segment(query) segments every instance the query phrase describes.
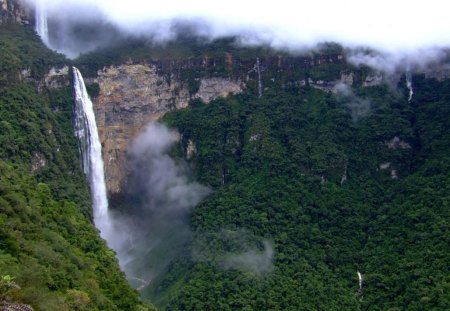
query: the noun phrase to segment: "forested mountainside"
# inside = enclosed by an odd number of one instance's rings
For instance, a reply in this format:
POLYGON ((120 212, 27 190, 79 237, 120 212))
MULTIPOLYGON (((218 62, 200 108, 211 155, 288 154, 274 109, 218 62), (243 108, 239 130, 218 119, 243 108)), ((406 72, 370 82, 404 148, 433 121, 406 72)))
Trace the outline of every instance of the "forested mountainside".
MULTIPOLYGON (((172 259, 141 294, 165 310, 319 310, 440 310, 449 308, 449 197, 449 80, 429 70, 414 72, 401 71, 391 76, 380 74, 366 67, 358 67, 346 62, 343 49, 336 45, 325 45, 323 50, 301 56, 280 55, 263 49, 246 50, 244 55, 226 40, 212 44, 221 46, 209 58, 208 46, 192 48, 196 53, 171 58, 157 57, 153 61, 159 75, 169 74, 171 82, 192 86, 188 108, 178 107, 178 95, 171 97, 173 104, 164 111, 163 122, 179 131, 182 140, 172 154, 187 161, 198 181, 212 188, 214 192, 194 209, 189 221, 193 235, 181 247, 178 258, 172 259), (241 82, 241 90, 238 94, 206 101, 197 95, 205 76, 241 82)), ((140 120, 149 110, 140 111, 140 94, 130 107, 115 102, 125 92, 139 92, 143 87, 121 83, 127 78, 138 83, 146 75, 135 75, 133 62, 129 58, 125 64, 110 68, 116 84, 99 83, 100 103, 105 102, 101 94, 108 91, 114 102, 105 113, 105 121, 120 134, 131 120, 140 120)), ((121 189, 123 197, 111 205, 130 214, 146 209, 146 201, 125 183, 121 189)), ((113 64, 124 50, 113 52, 108 50, 83 56, 78 61, 81 68, 93 60, 105 59, 108 65, 113 64)), ((151 270, 167 257, 164 249, 157 249, 146 258, 141 258, 139 264, 151 270)), ((137 62, 152 63, 152 49, 145 58, 134 49, 129 53, 137 62)), ((173 43, 166 46, 168 56, 179 50, 179 45, 173 43)), ((172 245, 173 241, 166 237, 162 241, 172 245)), ((107 139, 118 137, 110 131, 107 139)))
MULTIPOLYGON (((142 292, 143 296, 165 310, 440 310, 450 308, 449 285, 449 211, 450 81, 429 69, 385 75, 366 67, 359 67, 346 62, 344 50, 336 45, 325 45, 323 50, 301 56, 278 55, 272 51, 262 49, 246 50, 244 55, 225 40, 212 44, 221 45, 209 58, 208 46, 193 48, 197 53, 171 58, 158 57, 153 62, 161 76, 167 69, 171 80, 181 79, 181 86, 193 86, 188 107, 180 109, 177 96, 173 96, 173 106, 164 111, 163 123, 179 131, 182 140, 172 153, 187 162, 199 182, 212 188, 214 192, 194 209, 189 220, 193 235, 180 246, 178 258, 165 257, 171 251, 163 247, 149 252, 148 257, 140 259, 138 264, 151 271, 166 258, 171 259, 142 292), (242 90, 236 94, 206 101, 196 94, 207 76, 242 82, 242 90)), ((130 107, 112 104, 104 117, 120 134, 130 121, 149 112, 139 110, 139 99, 130 107)), ((111 205, 130 214, 145 210, 147 203, 126 181, 121 189, 123 197, 111 205)), ((120 49, 114 52, 108 50, 80 57, 78 66, 103 59, 110 65, 125 51, 120 49)), ((132 84, 100 84, 99 89, 110 92, 114 102, 123 92, 143 90, 132 84)), ((130 58, 124 65, 113 67, 116 77, 127 78, 116 72, 128 70, 130 80, 139 82, 142 77, 131 73, 134 65, 130 58)), ((140 49, 129 52, 138 62, 151 63, 151 51, 144 59, 140 49)), ((179 45, 173 43, 166 46, 168 56, 179 50, 179 45)), ((161 240, 171 246, 173 241, 163 236, 161 240)))
MULTIPOLYGON (((450 80, 432 70, 446 67, 447 63, 390 75, 348 62, 346 50, 337 44, 325 44, 315 50, 295 55, 262 47, 241 47, 234 38, 207 41, 184 33, 164 46, 137 39, 122 39, 117 44, 70 60, 47 49, 30 27, 9 22, 23 15, 1 15, 0 47, 0 309, 8 304, 29 305, 36 310, 146 310, 154 308, 143 304, 118 267, 116 254, 106 246, 93 225, 90 197, 73 132, 73 96, 70 65, 75 64, 87 78, 88 90, 94 100, 107 173, 113 187, 109 188, 113 213, 144 218, 149 196, 136 190, 126 162, 129 145, 148 121, 158 120, 179 132, 179 140, 170 153, 189 180, 198 181, 212 192, 193 209, 183 212, 180 220, 166 221, 178 213, 161 216, 164 222, 142 233, 150 243, 133 252, 144 255, 134 259, 138 272, 152 272, 139 288, 142 297, 163 310, 450 310, 450 80), (118 175, 123 181, 114 184, 118 175)), ((148 172, 143 158, 141 172, 148 172)))
POLYGON ((186 246, 186 255, 173 262, 168 271, 147 290, 146 294, 168 310, 232 309, 253 310, 444 310, 450 307, 449 285, 450 158, 447 153, 450 143, 450 80, 440 81, 414 75, 414 96, 409 102, 404 80, 399 81, 396 91, 384 85, 352 89, 352 99, 308 87, 278 88, 260 97, 248 94, 217 100, 207 105, 197 102, 187 109, 167 115, 164 121, 179 130, 182 136, 180 154, 190 150, 190 160, 200 181, 214 187, 214 193, 194 210, 191 218, 194 234, 193 242, 186 246), (357 105, 366 105, 370 107, 356 118, 357 105), (359 284, 358 273, 363 277, 359 284))
POLYGON ((109 250, 92 223, 89 192, 81 167, 77 142, 73 134, 72 119, 72 88, 68 86, 57 89, 47 89, 42 82, 51 67, 70 63, 65 57, 50 51, 41 42, 39 37, 30 29, 21 25, 0 25, 0 247, 0 309, 17 304, 26 304, 38 310, 148 310, 140 301, 137 293, 128 284, 118 265, 114 252, 109 250))

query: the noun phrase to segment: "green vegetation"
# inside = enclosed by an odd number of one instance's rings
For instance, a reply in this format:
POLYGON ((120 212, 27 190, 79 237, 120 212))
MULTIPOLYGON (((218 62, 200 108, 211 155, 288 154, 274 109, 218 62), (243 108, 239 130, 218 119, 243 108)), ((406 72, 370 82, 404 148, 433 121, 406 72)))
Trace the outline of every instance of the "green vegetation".
POLYGON ((6 79, 0 80, 0 303, 5 301, 29 304, 36 310, 147 310, 138 297, 138 293, 131 289, 119 268, 113 251, 109 250, 90 220, 90 198, 85 179, 82 173, 78 151, 78 144, 73 134, 72 123, 72 91, 70 87, 53 90, 37 90, 40 80, 50 67, 68 62, 65 58, 46 49, 31 30, 22 27, 2 25, 0 29, 0 47, 2 55, 0 62, 1 77, 6 79), (17 78, 21 69, 30 69, 28 83, 17 78))
MULTIPOLYGON (((162 308, 168 310, 205 310, 209 309, 236 310, 442 310, 450 308, 449 244, 450 208, 450 158, 447 153, 450 142, 450 83, 414 76, 415 95, 409 104, 406 96, 391 93, 387 87, 376 87, 354 90, 355 94, 370 101, 370 113, 356 122, 351 119, 351 106, 330 94, 308 87, 271 90, 260 99, 246 94, 215 101, 207 105, 194 101, 190 108, 167 115, 164 122, 177 128, 183 136, 178 154, 183 156, 190 139, 196 144, 197 154, 190 162, 196 173, 198 180, 215 188, 215 192, 194 210, 191 220, 195 237, 185 253, 190 255, 173 262, 168 272, 153 283, 145 295, 162 308), (250 254, 240 241, 244 237, 258 239, 256 253, 262 254, 264 247, 260 241, 269 241, 274 249, 273 268, 256 273, 253 266, 227 265, 225 259, 250 254), (359 291, 357 270, 364 275, 363 288, 359 291), (396 137, 403 143, 402 147, 387 145, 396 137)), ((254 256, 254 266, 262 263, 254 256)))
MULTIPOLYGON (((248 74, 248 70, 254 66, 256 57, 260 57, 266 69, 272 77, 276 74, 278 63, 282 58, 284 62, 292 62, 290 67, 293 75, 301 68, 305 67, 304 59, 317 58, 324 56, 336 56, 343 53, 343 49, 340 45, 332 43, 324 44, 316 51, 310 53, 295 55, 282 50, 277 50, 268 46, 244 46, 237 37, 229 37, 212 40, 194 35, 188 31, 180 31, 172 40, 166 41, 151 40, 139 38, 130 38, 119 40, 112 46, 98 49, 92 52, 81 55, 74 62, 79 69, 87 76, 95 76, 97 72, 106 66, 130 63, 155 63, 160 72, 167 75, 176 74, 192 83, 192 79, 206 76, 210 77, 214 76, 243 78, 248 74)), ((313 79, 318 79, 330 78, 331 73, 333 78, 339 78, 339 71, 344 63, 330 65, 326 63, 317 66, 310 74, 313 79)))
POLYGON ((43 75, 47 73, 49 68, 53 66, 59 66, 70 63, 63 55, 52 52, 41 43, 40 39, 32 29, 17 25, 9 24, 1 25, 0 38, 0 73, 0 87, 4 85, 15 83, 28 76, 20 73, 23 71, 28 72, 30 78, 38 80, 42 79, 43 75))
POLYGON ((84 176, 80 169, 79 158, 77 153, 78 145, 72 131, 72 93, 71 88, 62 89, 48 93, 37 93, 32 85, 18 84, 18 85, 5 88, 0 91, 0 125, 1 131, 0 142, 2 146, 0 150, 0 159, 15 163, 25 168, 29 171, 33 171, 38 180, 49 184, 53 195, 59 199, 68 199, 78 203, 80 208, 86 215, 90 215, 90 202, 84 176))
MULTIPOLYGON (((201 64, 205 57, 212 61, 215 58, 225 58, 226 54, 229 53, 236 57, 249 58, 259 54, 263 54, 268 56, 283 55, 287 54, 275 51, 267 47, 261 47, 249 48, 240 46, 237 38, 232 37, 211 41, 205 38, 200 38, 187 33, 181 33, 172 40, 166 42, 150 41, 146 39, 136 38, 131 38, 120 40, 112 47, 100 48, 93 52, 81 55, 75 62, 80 69, 82 68, 86 75, 93 75, 105 66, 123 64, 131 60, 133 62, 148 62, 157 61, 168 62, 184 60, 191 60, 193 65, 195 63, 201 64)), ((181 70, 175 66, 174 68, 160 68, 169 72, 181 70)))
POLYGON ((2 241, 0 251, 0 273, 14 276, 17 284, 21 287, 20 300, 40 310, 72 310, 71 306, 74 293, 83 296, 86 306, 80 310, 132 310, 138 303, 137 297, 126 282, 123 275, 118 269, 114 253, 108 249, 88 219, 80 211, 75 203, 65 200, 57 201, 53 199, 49 185, 38 182, 18 165, 11 165, 1 161, 0 166, 0 181, 1 195, 0 200, 1 216, 0 220, 2 241))
MULTIPOLYGON (((408 103, 406 94, 393 93, 389 87, 353 88, 355 103, 306 85, 300 86, 299 80, 335 80, 349 65, 341 63, 326 63, 284 73, 274 70, 279 53, 265 48, 239 48, 234 38, 209 42, 184 36, 164 46, 149 44, 141 40, 126 41, 114 48, 84 55, 75 62, 91 76, 105 65, 158 60, 164 65, 174 61, 174 67, 160 68, 161 72, 178 74, 195 94, 201 76, 246 76, 257 55, 266 61, 262 70, 263 84, 267 87, 262 98, 255 97, 256 82, 250 81, 246 93, 206 104, 193 100, 189 108, 166 115, 164 121, 182 133, 181 145, 173 153, 182 158, 188 145, 195 144, 196 154, 188 162, 199 181, 212 187, 215 191, 193 211, 190 220, 194 238, 182 248, 182 256, 167 264, 168 269, 154 280, 143 294, 163 309, 174 310, 450 310, 450 239, 450 83, 414 76, 414 99, 408 103), (225 60, 228 52, 244 63, 241 67, 228 66, 225 60), (369 103, 370 110, 354 118, 355 104, 369 103), (212 66, 199 67, 198 60, 222 59, 212 66), (191 64, 182 70, 176 61, 185 60, 191 64), (365 276, 360 290, 357 271, 365 276)), ((0 303, 4 301, 30 304, 37 310, 148 310, 128 284, 118 267, 115 255, 100 238, 91 221, 89 192, 80 168, 77 143, 72 132, 72 89, 38 90, 39 82, 50 67, 69 63, 64 57, 47 50, 32 31, 23 27, 2 25, 0 29, 0 175, 0 303)), ((325 52, 313 52, 313 56, 342 54, 340 45, 324 45, 325 52)), ((289 68, 298 68, 294 57, 289 68)), ((92 85, 92 94, 98 93, 98 86, 92 85)))

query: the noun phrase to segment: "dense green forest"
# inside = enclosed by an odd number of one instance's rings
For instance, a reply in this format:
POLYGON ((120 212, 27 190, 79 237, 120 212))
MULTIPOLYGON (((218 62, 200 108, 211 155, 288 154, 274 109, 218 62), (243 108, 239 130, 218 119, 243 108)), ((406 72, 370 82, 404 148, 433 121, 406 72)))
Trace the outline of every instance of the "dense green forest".
MULTIPOLYGON (((450 138, 450 82, 424 78, 423 74, 413 76, 414 96, 410 103, 404 77, 395 85, 381 85, 362 88, 361 77, 371 72, 368 68, 358 68, 346 63, 327 63, 294 71, 276 72, 266 67, 263 75, 264 95, 258 98, 256 80, 249 80, 244 94, 214 101, 207 105, 198 100, 192 100, 189 108, 168 114, 162 121, 180 132, 182 139, 174 155, 185 159, 187 150, 194 142, 196 153, 188 161, 197 181, 214 189, 214 193, 195 208, 190 218, 193 237, 184 245, 180 256, 169 263, 166 269, 141 294, 162 309, 172 310, 442 310, 450 308, 449 248, 450 138), (341 72, 355 72, 356 82, 344 92, 327 92, 308 85, 299 86, 295 81, 311 78, 315 80, 338 80, 341 72), (360 289, 358 271, 363 277, 360 289)), ((104 65, 136 61, 195 59, 207 56, 218 61, 212 69, 192 68, 180 74, 186 81, 212 75, 234 76, 219 61, 229 53, 244 63, 254 62, 257 57, 269 61, 272 56, 293 56, 265 48, 240 48, 233 38, 209 42, 181 38, 161 46, 135 41, 129 50, 126 45, 85 55, 76 60, 79 66, 92 74, 104 65)), ((329 44, 314 53, 328 55, 344 53, 339 45, 329 44)), ((149 267, 164 258, 147 258, 149 267)))
MULTIPOLYGON (((178 254, 141 294, 164 310, 450 310, 450 80, 439 81, 413 74, 414 97, 409 101, 404 77, 395 85, 381 85, 362 88, 359 80, 341 92, 329 92, 294 82, 305 79, 337 79, 342 70, 366 71, 341 62, 321 65, 269 79, 275 74, 267 68, 263 75, 264 93, 258 98, 256 81, 250 80, 243 94, 215 100, 206 105, 199 100, 191 100, 189 107, 166 115, 162 122, 180 131, 181 141, 171 153, 182 162, 183 157, 197 180, 214 191, 188 215, 193 237, 182 245, 178 254), (186 157, 186 150, 194 145, 193 157, 186 157)), ((0 302, 28 303, 36 310, 147 310, 152 308, 142 303, 119 269, 115 255, 106 245, 92 224, 89 191, 81 171, 78 147, 72 128, 72 87, 48 90, 39 84, 50 67, 74 63, 91 76, 105 65, 166 59, 196 58, 205 56, 223 58, 229 52, 245 61, 274 56, 274 51, 264 48, 240 48, 235 38, 206 42, 186 36, 162 46, 139 40, 127 41, 111 48, 84 55, 72 62, 46 48, 30 28, 1 24, 0 29, 0 241, 0 302)), ((194 72, 192 68, 181 77, 187 82, 212 72, 194 72)), ((342 53, 342 47, 329 43, 323 53, 342 53)), ((226 68, 219 64, 211 74, 221 75, 226 68)))
POLYGON ((144 294, 166 310, 442 310, 450 309, 450 234, 450 158, 448 154, 450 143, 450 84, 416 75, 414 79, 414 97, 409 103, 404 80, 400 81, 397 92, 386 86, 353 89, 353 98, 344 98, 309 87, 272 88, 261 98, 248 94, 217 100, 207 105, 197 101, 192 103, 190 108, 166 115, 165 122, 179 130, 183 138, 177 154, 183 155, 190 141, 195 142, 197 154, 189 161, 201 182, 214 187, 214 193, 194 210, 191 219, 194 235, 193 241, 186 248, 184 256, 173 262, 167 272, 152 284, 144 294), (369 103, 370 109, 355 118, 355 102, 360 105, 369 103), (359 289, 358 271, 363 275, 362 289, 359 289))
POLYGON ((109 250, 92 224, 89 192, 81 167, 78 151, 78 144, 73 134, 72 121, 72 88, 66 87, 54 90, 38 89, 39 83, 50 67, 70 63, 66 58, 47 49, 31 29, 13 25, 0 25, 0 48, 1 52, 0 67, 0 260, 0 310, 4 302, 29 304, 36 310, 147 310, 148 308, 141 303, 136 292, 132 290, 119 268, 113 251, 109 250), (21 77, 18 73, 25 69, 29 71, 26 78, 21 77))

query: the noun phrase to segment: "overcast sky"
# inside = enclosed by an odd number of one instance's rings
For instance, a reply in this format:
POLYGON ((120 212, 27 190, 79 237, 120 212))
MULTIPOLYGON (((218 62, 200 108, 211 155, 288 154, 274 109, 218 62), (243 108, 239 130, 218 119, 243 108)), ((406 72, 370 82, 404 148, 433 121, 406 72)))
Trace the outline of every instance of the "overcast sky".
POLYGON ((40 3, 46 7, 50 17, 68 18, 72 20, 89 18, 96 14, 100 14, 108 21, 125 31, 137 34, 151 34, 160 38, 167 38, 171 36, 170 27, 173 20, 191 21, 204 23, 201 32, 212 37, 228 35, 241 35, 247 38, 249 42, 268 43, 275 47, 296 49, 325 41, 334 41, 349 47, 366 46, 394 54, 417 53, 418 49, 440 48, 450 46, 450 1, 446 0, 340 0, 323 0, 319 1, 287 0, 266 1, 234 0, 221 1, 209 0, 31 0, 24 0, 33 3, 40 3))

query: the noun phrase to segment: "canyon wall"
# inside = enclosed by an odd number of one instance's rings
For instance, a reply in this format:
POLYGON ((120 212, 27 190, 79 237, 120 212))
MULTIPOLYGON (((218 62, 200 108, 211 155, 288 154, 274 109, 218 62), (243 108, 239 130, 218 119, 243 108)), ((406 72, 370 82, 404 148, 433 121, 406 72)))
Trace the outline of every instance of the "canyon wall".
POLYGON ((98 71, 96 75, 88 77, 85 82, 98 85, 98 95, 94 96, 94 102, 100 138, 102 145, 107 187, 112 196, 121 193, 127 174, 127 150, 130 143, 147 123, 159 119, 168 112, 188 107, 190 100, 199 99, 207 103, 219 97, 225 97, 231 94, 238 94, 244 91, 252 94, 265 93, 272 88, 308 86, 331 92, 340 84, 364 86, 371 86, 383 83, 383 77, 370 75, 348 64, 343 54, 310 53, 297 56, 283 56, 273 55, 258 57, 240 57, 225 52, 223 57, 204 57, 155 60, 147 62, 134 63, 130 60, 127 64, 106 67, 98 71))
POLYGON ((207 103, 219 97, 225 97, 231 94, 238 94, 244 91, 258 95, 258 84, 263 93, 274 87, 308 86, 331 92, 340 84, 364 86, 371 86, 383 83, 384 79, 381 75, 373 73, 369 75, 346 63, 345 57, 339 54, 331 55, 307 55, 296 57, 271 56, 259 59, 234 57, 228 53, 222 58, 212 58, 204 57, 188 59, 161 60, 148 63, 131 63, 106 67, 99 71, 96 76, 86 78, 87 83, 98 84, 98 94, 94 99, 98 129, 102 145, 107 187, 112 196, 121 194, 127 174, 127 149, 132 140, 148 122, 158 120, 168 112, 188 107, 190 100, 199 99, 207 103), (330 76, 328 66, 337 66, 330 76))
POLYGON ((200 86, 196 94, 190 94, 187 82, 173 75, 165 75, 159 74, 156 66, 143 64, 127 64, 108 67, 99 72, 95 81, 99 86, 99 94, 95 100, 97 123, 103 150, 107 186, 110 193, 115 194, 120 193, 127 170, 126 158, 128 145, 139 132, 148 122, 157 120, 168 112, 187 107, 190 99, 199 98, 207 103, 216 98, 242 92, 244 86, 241 82, 223 78, 205 78, 200 80, 200 86))
POLYGON ((30 25, 34 23, 32 11, 24 5, 18 0, 0 0, 0 24, 15 24, 30 25))

